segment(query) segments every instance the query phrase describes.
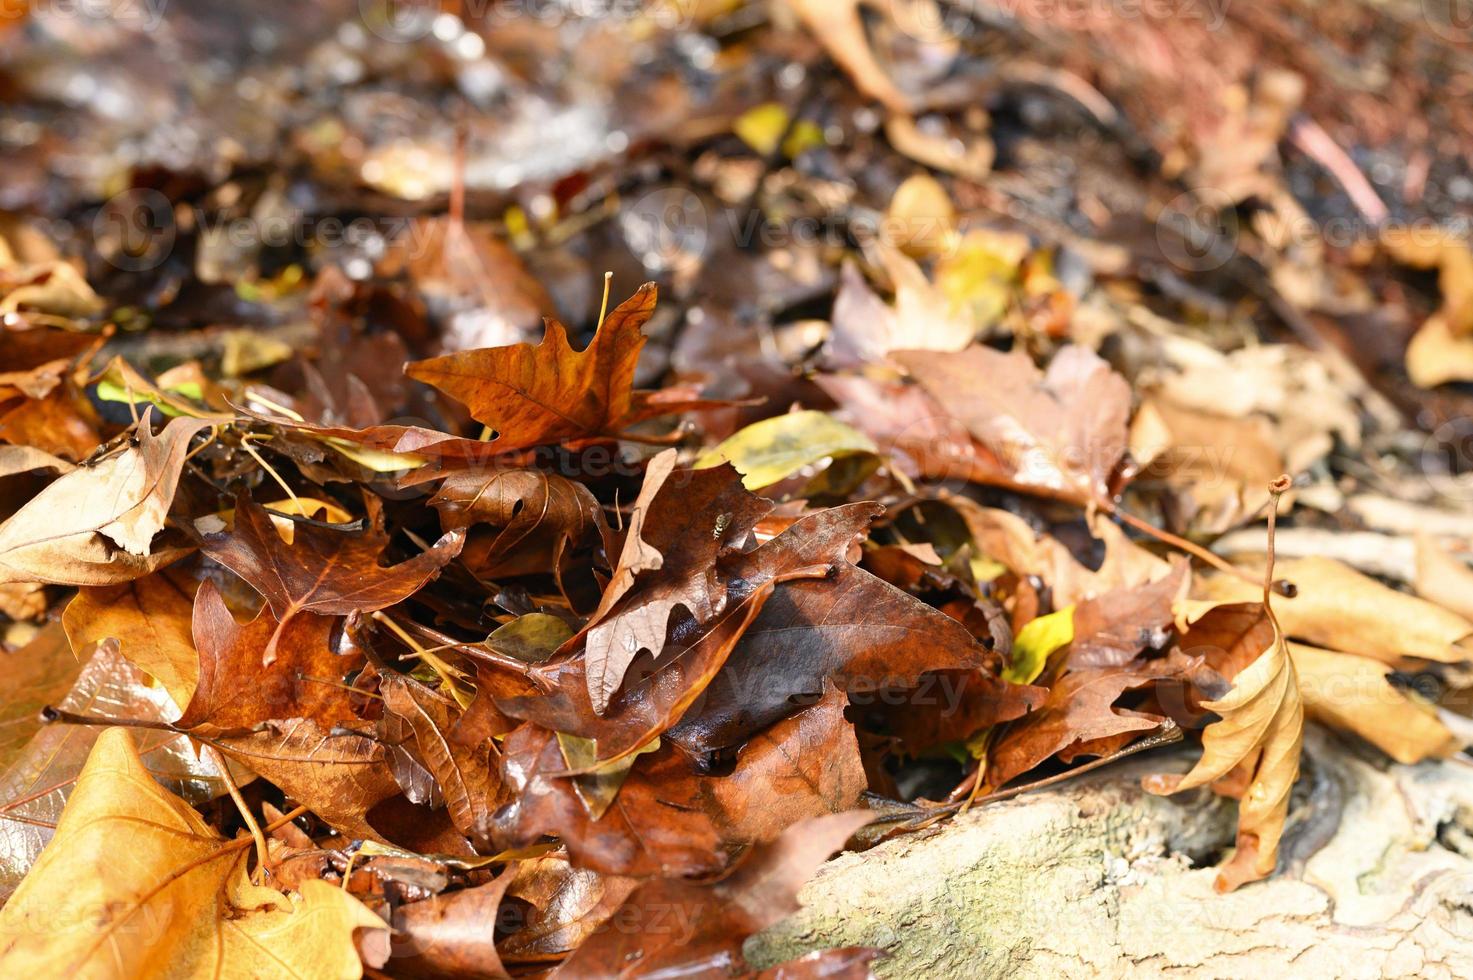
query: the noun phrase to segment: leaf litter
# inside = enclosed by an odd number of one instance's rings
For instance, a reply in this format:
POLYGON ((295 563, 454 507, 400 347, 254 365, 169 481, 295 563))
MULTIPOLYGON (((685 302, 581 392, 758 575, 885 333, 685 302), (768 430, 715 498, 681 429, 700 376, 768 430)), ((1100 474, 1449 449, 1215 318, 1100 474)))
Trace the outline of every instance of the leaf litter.
MULTIPOLYGON (((1453 222, 1473 124, 1450 106, 1407 133, 1378 100, 1342 97, 1343 58, 1372 58, 1399 105, 1434 102, 1398 45, 1372 55, 1312 29, 1298 2, 1223 11, 1220 19, 1075 20, 1028 9, 985 20, 963 4, 648 4, 633 15, 496 23, 483 11, 445 8, 422 34, 390 6, 333 2, 309 11, 170 6, 157 25, 59 23, 53 10, 1 22, 0 88, 18 122, 0 137, 0 652, 11 667, 0 703, 0 963, 14 972, 95 976, 870 976, 881 950, 829 950, 761 972, 743 959, 744 940, 795 909, 800 886, 831 855, 1184 738, 1202 747, 1193 769, 1148 778, 1153 793, 1207 786, 1239 800, 1237 844, 1218 871, 1222 891, 1271 876, 1296 807, 1305 724, 1326 724, 1403 764, 1462 753, 1473 708, 1473 467, 1466 452, 1473 356, 1473 253, 1453 222), (119 94, 116 113, 58 101, 51 71, 119 94)), ((1445 47, 1445 32, 1357 6, 1382 31, 1445 47)))

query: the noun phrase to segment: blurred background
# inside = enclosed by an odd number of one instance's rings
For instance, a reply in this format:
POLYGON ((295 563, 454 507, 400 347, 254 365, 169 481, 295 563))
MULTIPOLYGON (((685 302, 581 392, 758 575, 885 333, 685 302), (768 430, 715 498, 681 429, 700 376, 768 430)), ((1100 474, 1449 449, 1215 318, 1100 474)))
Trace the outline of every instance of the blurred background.
MULTIPOLYGON (((796 400, 821 404, 802 368, 865 360, 853 324, 890 317, 907 330, 965 333, 1038 353, 1071 339, 1130 362, 1130 330, 1168 321, 1223 349, 1272 338, 1340 352, 1406 422, 1428 433, 1469 414, 1473 265, 1464 243, 1473 194, 1473 7, 1464 0, 770 0, 470 0, 466 2, 138 0, 0 0, 0 266, 6 309, 116 324, 107 348, 153 370, 194 359, 226 377, 291 372, 296 359, 365 382, 382 417, 445 415, 405 386, 404 359, 538 338, 547 313, 586 339, 596 320, 606 270, 617 301, 649 278, 662 284, 638 383, 697 381, 719 396, 766 396, 769 414, 796 400)), ((317 415, 360 424, 329 400, 317 415)))

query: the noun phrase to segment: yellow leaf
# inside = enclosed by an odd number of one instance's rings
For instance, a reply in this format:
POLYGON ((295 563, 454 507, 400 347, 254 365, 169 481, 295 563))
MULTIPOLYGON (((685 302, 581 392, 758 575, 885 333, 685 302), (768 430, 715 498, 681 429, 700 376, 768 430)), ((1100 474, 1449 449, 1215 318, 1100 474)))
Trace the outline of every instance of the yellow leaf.
POLYGON ((1444 757, 1459 749, 1460 743, 1429 705, 1419 703, 1386 681, 1393 668, 1372 659, 1292 643, 1288 645, 1295 666, 1305 707, 1310 716, 1340 729, 1355 732, 1399 762, 1410 764, 1432 757, 1444 757))
POLYGON ((1203 731, 1203 755, 1187 775, 1152 775, 1142 782, 1147 791, 1164 795, 1213 783, 1241 768, 1251 774, 1251 782, 1240 800, 1236 853, 1219 871, 1216 886, 1219 891, 1230 891, 1243 883, 1267 877, 1274 869, 1291 791, 1298 774, 1304 710, 1295 669, 1279 627, 1274 623, 1274 642, 1236 676, 1233 687, 1221 698, 1201 705, 1221 718, 1203 731))
POLYGON ((129 583, 111 586, 83 587, 64 610, 62 621, 74 652, 81 654, 88 645, 110 638, 118 639, 122 655, 165 687, 180 712, 189 704, 198 682, 199 662, 192 638, 193 595, 179 587, 165 572, 156 572, 129 583))
POLYGON ((1053 613, 1033 619, 1021 628, 1014 640, 1010 662, 1002 674, 1003 679, 1013 683, 1030 684, 1042 673, 1049 656, 1072 641, 1074 633, 1074 606, 1070 605, 1053 613))
POLYGON ((1415 591, 1422 597, 1465 617, 1473 617, 1473 571, 1465 563, 1442 550, 1432 538, 1424 533, 1416 536, 1416 566, 1415 591))
MULTIPOLYGON (((1312 557, 1280 563, 1276 575, 1295 584, 1297 596, 1274 601, 1275 610, 1285 634, 1326 648, 1366 656, 1394 665, 1406 656, 1446 663, 1457 663, 1473 658, 1473 651, 1463 643, 1473 632, 1473 622, 1430 602, 1395 591, 1337 561, 1328 558, 1312 557)), ((1207 598, 1223 602, 1251 601, 1258 597, 1258 587, 1239 579, 1220 576, 1209 581, 1207 598)))
POLYGON ((358 978, 363 970, 353 942, 354 929, 386 929, 382 921, 346 892, 320 881, 303 882, 298 899, 251 883, 245 870, 251 839, 221 840, 194 810, 158 786, 147 772, 126 729, 113 728, 99 736, 51 842, 0 914, 0 974, 13 977, 130 978, 358 978))
POLYGON ((702 455, 695 464, 696 469, 711 468, 729 460, 743 476, 743 485, 752 490, 771 485, 820 460, 862 452, 878 452, 875 444, 865 435, 821 411, 802 411, 766 419, 749 425, 702 455))

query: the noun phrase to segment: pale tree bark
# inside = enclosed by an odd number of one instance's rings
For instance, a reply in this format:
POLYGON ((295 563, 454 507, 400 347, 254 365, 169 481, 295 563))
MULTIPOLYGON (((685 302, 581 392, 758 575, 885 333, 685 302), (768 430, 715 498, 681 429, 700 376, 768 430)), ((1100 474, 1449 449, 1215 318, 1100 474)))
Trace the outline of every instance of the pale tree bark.
POLYGON ((1213 892, 1214 864, 1232 844, 1235 805, 1200 791, 1164 800, 1139 789, 1142 773, 1185 770, 1194 751, 1182 748, 1128 760, 1061 786, 983 808, 944 825, 833 859, 800 894, 805 910, 748 941, 748 958, 762 967, 828 946, 870 945, 888 952, 875 968, 887 977, 1365 977, 1473 977, 1473 770, 1465 760, 1400 766, 1316 730, 1307 732, 1304 769, 1276 877, 1222 896, 1213 892))

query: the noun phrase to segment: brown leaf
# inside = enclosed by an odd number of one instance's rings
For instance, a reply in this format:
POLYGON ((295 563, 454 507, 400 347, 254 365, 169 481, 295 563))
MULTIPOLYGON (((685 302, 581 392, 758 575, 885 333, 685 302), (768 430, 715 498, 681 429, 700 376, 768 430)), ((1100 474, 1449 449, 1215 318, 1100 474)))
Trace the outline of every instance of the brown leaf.
POLYGON ((1166 576, 1142 585, 1118 588, 1079 603, 1073 614, 1074 635, 1069 647, 1067 662, 1072 670, 1127 665, 1147 647, 1158 649, 1164 647, 1174 620, 1173 604, 1185 595, 1190 583, 1189 565, 1180 559, 1166 576))
POLYGON ((740 947, 747 937, 797 910, 796 892, 825 859, 873 816, 862 811, 817 817, 788 828, 776 841, 756 847, 730 875, 709 885, 674 879, 655 880, 638 888, 615 914, 616 920, 636 926, 597 932, 552 974, 559 980, 622 978, 661 973, 676 975, 720 975, 740 972, 745 966, 740 947))
POLYGON ((654 311, 657 289, 650 282, 609 313, 585 351, 571 349, 565 328, 555 320, 547 320, 545 337, 539 345, 523 344, 466 351, 408 364, 405 372, 414 379, 430 384, 468 407, 474 419, 496 430, 495 449, 502 452, 560 441, 610 435, 639 419, 632 396, 635 363, 645 340, 640 329, 654 311))
POLYGON ((1473 570, 1438 546, 1434 539, 1425 533, 1416 536, 1416 571, 1415 590, 1421 597, 1438 604, 1466 618, 1473 617, 1473 570))
POLYGON ((1046 371, 1041 373, 1021 350, 1006 354, 976 344, 962 352, 902 351, 892 355, 946 410, 1001 459, 1019 483, 1041 493, 1081 502, 1108 495, 1109 481, 1126 448, 1131 395, 1128 383, 1086 347, 1067 346, 1056 355, 1046 371))
POLYGON ((714 817, 665 800, 659 785, 679 776, 681 766, 689 772, 689 762, 665 748, 654 761, 654 773, 639 759, 608 809, 597 819, 592 818, 567 775, 569 767, 555 734, 532 724, 525 724, 509 735, 504 742, 503 780, 516 799, 496 815, 497 843, 504 848, 527 846, 549 833, 562 839, 574 864, 606 873, 637 876, 697 874, 721 870, 726 863, 714 817))
POLYGON ((726 607, 726 588, 716 567, 719 556, 744 543, 755 524, 771 510, 772 503, 745 490, 739 473, 729 464, 701 470, 668 473, 664 456, 655 474, 659 479, 652 494, 641 492, 615 575, 584 631, 587 685, 594 711, 603 712, 641 649, 657 657, 663 651, 672 614, 680 607, 700 625, 708 622, 726 607))
POLYGON ((585 658, 571 657, 548 665, 540 671, 556 686, 549 694, 510 699, 499 703, 504 711, 547 728, 596 740, 599 760, 608 761, 626 755, 663 733, 683 715, 725 664, 737 641, 759 614, 773 588, 801 577, 822 577, 847 559, 847 553, 864 535, 871 520, 880 512, 879 504, 861 503, 822 511, 804 517, 752 553, 733 557, 731 575, 750 594, 683 650, 667 651, 668 663, 660 659, 646 682, 627 684, 600 716, 593 712, 585 681, 585 658))
POLYGON ((603 874, 572 867, 563 853, 557 852, 517 863, 515 878, 507 894, 530 904, 524 925, 507 936, 499 946, 502 957, 508 962, 543 962, 569 953, 605 923, 639 883, 637 879, 603 874))
POLYGON ((444 531, 472 528, 461 559, 479 578, 492 579, 540 573, 558 569, 569 551, 610 535, 600 504, 586 487, 558 474, 526 469, 485 472, 471 470, 449 474, 429 504, 438 510, 444 531), (485 530, 474 525, 490 525, 485 530))
POLYGON ((216 733, 249 729, 263 722, 307 718, 325 727, 358 721, 351 703, 352 693, 344 688, 344 676, 362 664, 360 659, 334 654, 330 641, 335 619, 303 612, 283 629, 267 606, 251 621, 238 624, 212 581, 204 580, 194 598, 192 624, 193 643, 199 654, 199 683, 178 724, 182 727, 216 733), (277 657, 271 664, 262 664, 261 652, 278 632, 277 657))
POLYGON ((1152 714, 1114 708, 1115 703, 1125 692, 1145 687, 1161 679, 1187 677, 1194 668, 1194 662, 1177 657, 1067 671, 1052 685, 1044 705, 1010 726, 989 752, 987 782, 998 787, 1055 755, 1077 745, 1131 732, 1144 732, 1157 728, 1166 718, 1152 714))
POLYGON ((517 877, 514 868, 507 868, 492 882, 405 905, 396 910, 393 917, 395 940, 389 967, 395 977, 464 978, 471 980, 504 980, 508 975, 497 952, 494 940, 501 904, 508 887, 517 877))
POLYGON ((499 777, 494 743, 488 739, 472 745, 461 744, 448 736, 454 725, 453 706, 413 679, 387 672, 381 680, 380 689, 386 711, 403 719, 413 732, 420 758, 437 783, 455 827, 479 850, 489 852, 493 812, 508 800, 499 777))
POLYGON ((216 741, 226 755, 278 786, 288 797, 307 806, 332 827, 351 838, 383 840, 383 836, 368 822, 367 813, 375 806, 399 794, 400 789, 389 768, 383 746, 364 735, 328 730, 307 719, 296 719, 247 735, 222 737, 216 741))
POLYGON ((277 532, 267 511, 245 496, 237 499, 234 531, 204 535, 201 546, 206 555, 235 572, 265 597, 279 624, 262 652, 263 666, 274 660, 284 628, 301 612, 338 615, 383 609, 412 595, 460 552, 465 534, 455 530, 444 535, 431 549, 392 567, 379 566, 378 559, 388 540, 377 529, 355 534, 302 523, 295 528, 293 542, 289 547, 277 532))
POLYGON ((136 443, 62 475, 0 526, 0 582, 35 581, 67 585, 110 585, 135 579, 182 553, 176 550, 151 553, 152 540, 162 529, 174 496, 190 439, 208 424, 200 420, 178 418, 171 420, 157 437, 150 432, 148 411, 137 428, 136 443))
POLYGON ((949 700, 965 693, 951 689, 944 698, 932 685, 921 686, 922 675, 939 671, 958 671, 968 684, 980 684, 997 693, 997 722, 1020 716, 1029 706, 997 678, 999 657, 979 644, 962 624, 856 566, 845 563, 830 578, 793 581, 778 588, 710 685, 699 708, 688 712, 668 736, 695 754, 739 745, 754 733, 793 712, 794 699, 819 695, 826 677, 855 697, 874 698, 887 691, 913 691, 917 709, 927 706, 945 711, 949 700))

